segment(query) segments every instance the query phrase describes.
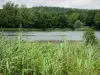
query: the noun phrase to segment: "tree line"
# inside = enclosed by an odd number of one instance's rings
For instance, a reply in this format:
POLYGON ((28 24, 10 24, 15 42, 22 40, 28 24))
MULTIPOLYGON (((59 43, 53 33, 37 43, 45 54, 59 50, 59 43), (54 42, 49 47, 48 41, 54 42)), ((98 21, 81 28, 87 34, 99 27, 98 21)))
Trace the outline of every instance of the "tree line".
POLYGON ((100 10, 95 10, 79 9, 66 8, 54 7, 41 7, 43 6, 37 7, 27 8, 26 5, 22 5, 20 6, 17 4, 12 3, 14 2, 7 2, 7 3, 3 5, 3 9, 0 9, 0 27, 5 28, 19 28, 21 26, 23 28, 37 28, 45 30, 47 28, 70 28, 74 30, 74 29, 79 28, 87 27, 91 27, 97 30, 100 30, 100 10))

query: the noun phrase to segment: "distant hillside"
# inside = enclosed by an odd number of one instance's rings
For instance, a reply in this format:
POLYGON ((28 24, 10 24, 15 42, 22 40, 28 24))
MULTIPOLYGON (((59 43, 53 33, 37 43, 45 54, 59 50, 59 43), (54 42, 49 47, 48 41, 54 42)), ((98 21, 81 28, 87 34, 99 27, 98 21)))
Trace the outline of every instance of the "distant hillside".
POLYGON ((0 9, 0 26, 3 28, 16 28, 20 27, 27 28, 37 28, 45 30, 47 28, 69 28, 73 29, 73 30, 78 28, 82 28, 87 27, 85 26, 91 27, 97 30, 100 30, 100 10, 95 10, 79 9, 66 8, 52 7, 36 7, 28 8, 24 5, 23 4, 20 8, 18 5, 11 2, 6 3, 3 7, 3 9, 0 9))

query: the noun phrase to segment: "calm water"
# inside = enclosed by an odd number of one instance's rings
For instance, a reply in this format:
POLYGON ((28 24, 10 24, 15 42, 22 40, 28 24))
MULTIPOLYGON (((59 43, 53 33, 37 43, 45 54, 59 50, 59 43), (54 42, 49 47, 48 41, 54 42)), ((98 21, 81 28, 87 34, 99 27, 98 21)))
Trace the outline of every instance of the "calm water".
MULTIPOLYGON (((19 35, 22 35, 22 40, 29 41, 55 41, 68 40, 78 40, 76 41, 80 40, 83 40, 83 37, 82 39, 84 32, 82 31, 73 31, 59 32, 60 31, 54 32, 39 32, 29 31, 27 32, 23 32, 19 35)), ((15 39, 13 40, 18 39, 18 37, 19 33, 17 32, 11 31, 7 32, 9 31, 5 32, 3 32, 4 37, 7 39, 15 39)), ((96 36, 99 40, 100 38, 100 32, 96 32, 96 36)))

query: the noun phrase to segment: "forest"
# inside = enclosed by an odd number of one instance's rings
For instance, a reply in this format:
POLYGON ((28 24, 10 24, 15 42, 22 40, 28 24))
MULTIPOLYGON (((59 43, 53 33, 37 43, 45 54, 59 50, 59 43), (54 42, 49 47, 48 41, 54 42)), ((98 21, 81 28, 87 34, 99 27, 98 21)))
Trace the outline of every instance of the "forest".
POLYGON ((100 10, 96 9, 95 10, 79 9, 68 8, 52 7, 48 7, 44 6, 46 7, 41 6, 37 7, 27 8, 26 5, 22 5, 20 6, 17 4, 12 3, 14 2, 7 2, 7 3, 3 5, 3 9, 0 9, 0 27, 3 28, 20 28, 18 27, 27 28, 36 28, 45 30, 47 28, 51 28, 53 29, 58 28, 62 29, 65 28, 69 28, 73 30, 77 29, 78 28, 90 27, 95 29, 96 30, 100 30, 100 10))

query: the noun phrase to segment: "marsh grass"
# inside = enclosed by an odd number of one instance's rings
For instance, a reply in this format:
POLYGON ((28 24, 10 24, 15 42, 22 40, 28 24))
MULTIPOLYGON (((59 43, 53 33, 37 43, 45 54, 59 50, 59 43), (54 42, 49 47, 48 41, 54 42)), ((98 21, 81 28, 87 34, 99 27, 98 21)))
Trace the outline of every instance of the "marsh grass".
POLYGON ((100 75, 100 44, 99 44, 95 46, 90 46, 92 45, 85 46, 83 42, 79 42, 71 43, 67 41, 65 41, 61 43, 53 43, 47 42, 43 43, 37 42, 24 42, 20 40, 20 36, 18 41, 12 40, 7 40, 2 37, 0 37, 0 74, 5 75, 100 75))

